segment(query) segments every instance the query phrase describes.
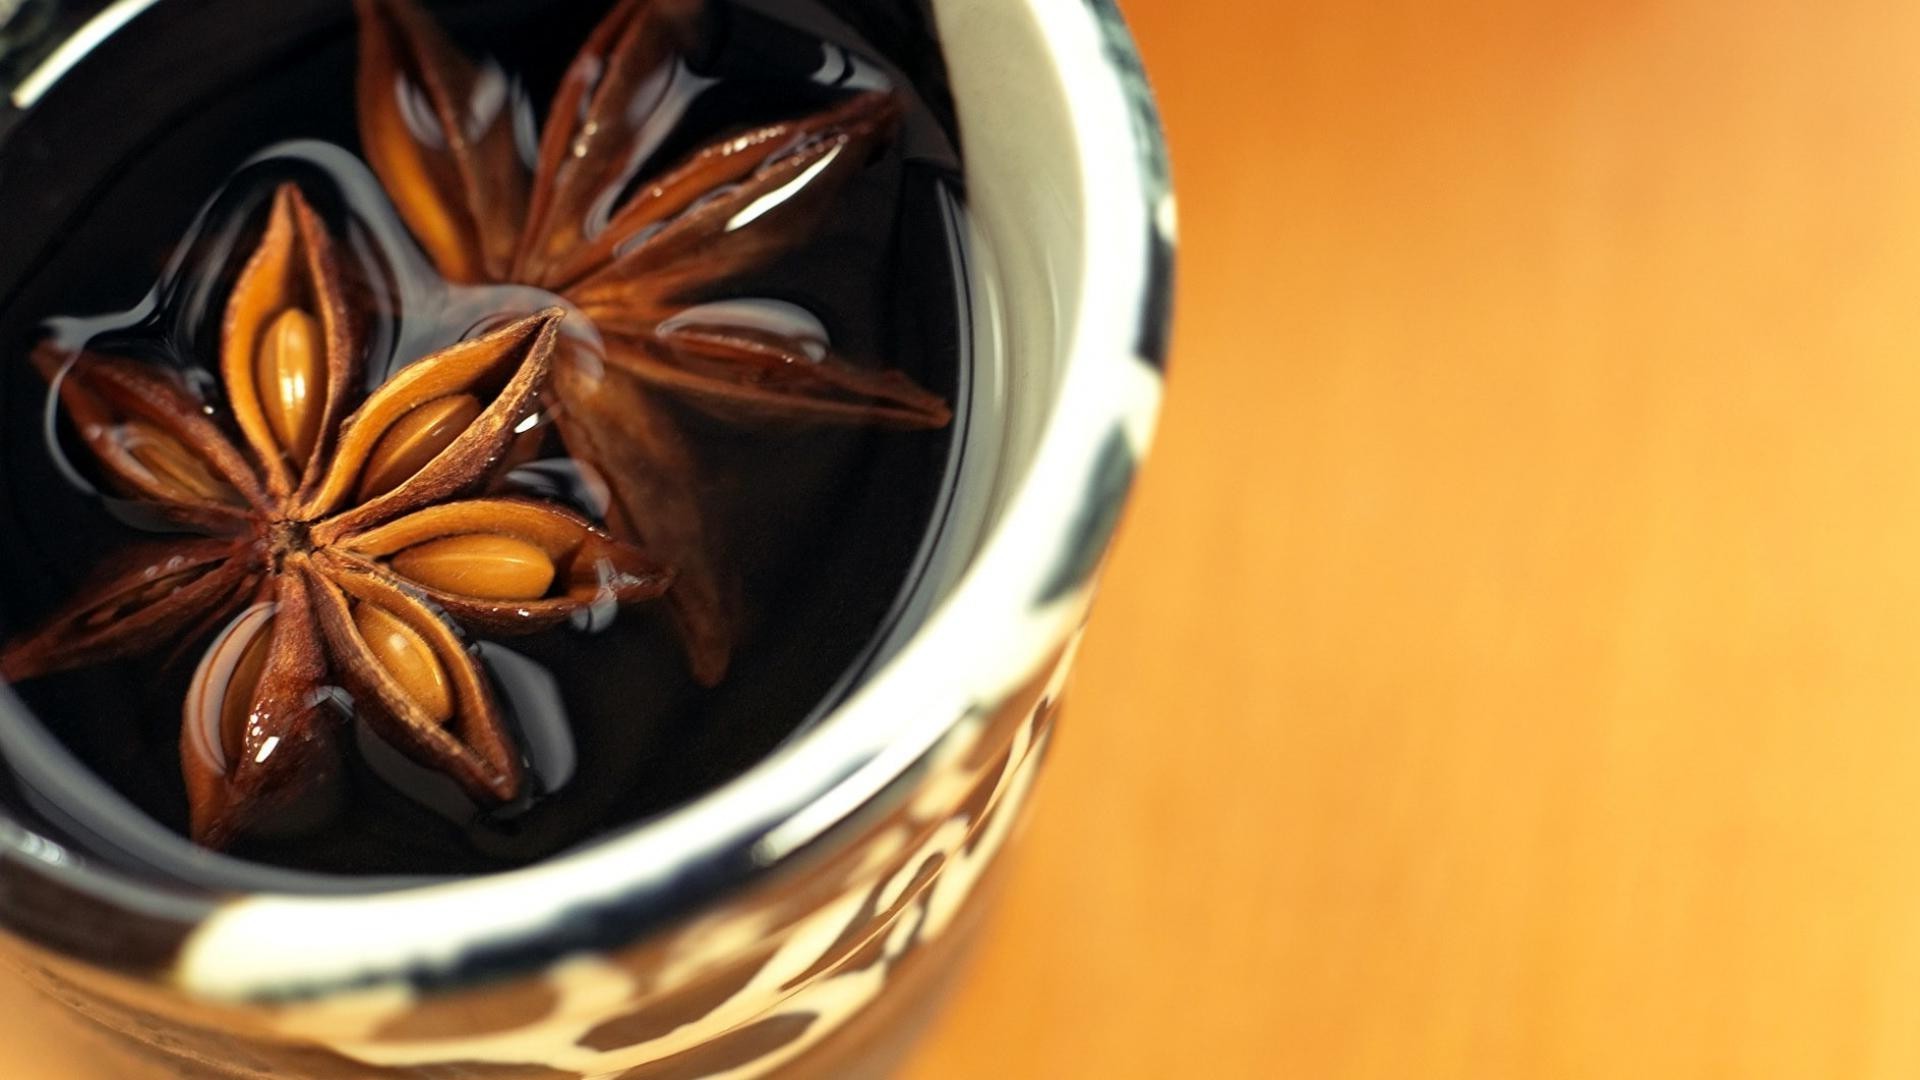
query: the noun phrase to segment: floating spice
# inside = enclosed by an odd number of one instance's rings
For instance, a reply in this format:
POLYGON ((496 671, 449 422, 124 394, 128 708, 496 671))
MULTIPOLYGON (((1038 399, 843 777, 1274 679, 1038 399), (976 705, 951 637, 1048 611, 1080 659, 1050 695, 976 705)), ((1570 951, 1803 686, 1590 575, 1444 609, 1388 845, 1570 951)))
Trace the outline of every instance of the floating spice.
POLYGON ((952 418, 948 404, 901 373, 857 364, 798 337, 689 318, 688 307, 803 241, 898 122, 899 105, 890 91, 867 91, 807 116, 728 135, 697 149, 656 175, 642 177, 644 137, 669 97, 660 91, 698 5, 674 0, 621 0, 581 46, 549 108, 531 176, 516 151, 512 111, 495 80, 486 80, 411 0, 356 0, 360 23, 359 116, 365 154, 417 238, 448 280, 527 284, 562 295, 593 321, 606 342, 603 359, 563 347, 553 381, 559 430, 572 456, 596 468, 610 486, 609 527, 622 538, 644 543, 677 571, 670 597, 696 677, 711 686, 724 675, 736 638, 733 572, 718 559, 698 493, 698 458, 656 394, 678 394, 727 419, 936 428, 952 418))
POLYGON ((0 196, 47 201, 0 264, 0 348, 16 365, 0 383, 10 468, 1 480, 0 671, 41 724, 0 728, 0 740, 54 738, 123 799, 74 797, 23 773, 5 808, 101 858, 194 879, 204 865, 124 827, 133 811, 247 861, 325 872, 417 876, 511 868, 659 813, 739 773, 843 693, 907 628, 950 496, 957 443, 944 390, 967 385, 970 236, 936 51, 896 19, 839 26, 812 0, 768 8, 725 0, 605 0, 580 10, 537 3, 431 4, 462 35, 457 46, 414 0, 352 0, 296 45, 268 34, 207 61, 220 93, 172 102, 161 84, 128 123, 88 131, 86 118, 127 99, 113 78, 74 81, 0 143, 0 196), (546 97, 548 120, 536 123, 528 88, 546 97))
POLYGON ((660 595, 669 577, 644 555, 561 506, 528 499, 468 497, 492 478, 522 422, 535 412, 551 370, 562 311, 545 311, 411 363, 360 402, 362 351, 326 230, 294 186, 277 190, 263 238, 240 273, 225 311, 218 367, 238 444, 199 398, 166 372, 137 360, 44 348, 35 358, 109 483, 191 532, 188 538, 130 549, 48 622, 0 650, 0 675, 15 681, 150 651, 229 622, 201 661, 182 707, 181 754, 195 840, 216 847, 326 777, 344 719, 324 689, 335 680, 351 693, 355 710, 405 754, 453 778, 476 800, 501 803, 520 794, 523 770, 486 678, 458 628, 511 636, 545 629, 598 602, 630 603, 660 595))

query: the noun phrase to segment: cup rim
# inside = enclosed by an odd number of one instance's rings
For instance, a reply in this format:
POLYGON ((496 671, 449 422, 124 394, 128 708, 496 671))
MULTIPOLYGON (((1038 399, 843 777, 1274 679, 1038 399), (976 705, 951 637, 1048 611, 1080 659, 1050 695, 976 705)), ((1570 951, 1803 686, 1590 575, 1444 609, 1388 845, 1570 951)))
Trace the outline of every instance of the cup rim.
MULTIPOLYGON (((191 991, 220 998, 305 997, 392 977, 445 988, 485 981, 569 952, 619 946, 801 860, 855 813, 906 798, 907 777, 955 726, 1034 670, 1046 643, 1073 636, 1138 456, 1151 439, 1171 308, 1174 213, 1163 136, 1137 53, 1113 0, 1018 0, 1037 27, 1069 110, 1084 226, 1073 318, 1062 338, 1066 361, 1041 437, 1010 501, 953 589, 903 647, 815 725, 739 775, 660 816, 518 869, 383 891, 330 894, 249 892, 234 900, 152 882, 69 854, 60 844, 0 817, 0 870, 25 870, 64 894, 147 919, 158 937, 179 939, 176 982, 191 991), (1062 495, 1086 490, 1090 468, 1104 488, 1091 520, 1063 513, 1062 495)), ((96 44, 159 0, 116 0, 68 39, 96 44)), ((139 958, 108 953, 87 958, 104 966, 133 967, 139 958)))

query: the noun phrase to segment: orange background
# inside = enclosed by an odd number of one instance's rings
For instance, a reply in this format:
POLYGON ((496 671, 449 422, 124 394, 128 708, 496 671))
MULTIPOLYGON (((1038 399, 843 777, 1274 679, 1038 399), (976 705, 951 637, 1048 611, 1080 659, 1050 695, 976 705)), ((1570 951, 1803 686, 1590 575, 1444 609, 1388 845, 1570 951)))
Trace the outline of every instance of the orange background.
MULTIPOLYGON (((1446 4, 1406 0, 1128 0, 1171 133, 1183 215, 1182 299, 1165 425, 1113 563, 1034 816, 985 947, 908 1080, 1175 1077, 1422 1078, 1908 1078, 1920 1074, 1920 349, 1920 5, 1889 0, 1491 0, 1446 4)), ((30 1076, 35 1049, 64 1034, 3 989, 8 1059, 30 1076)))
POLYGON ((1920 4, 1866 0, 1491 0, 1437 4, 1420 0, 1123 0, 1162 101, 1182 206, 1181 304, 1163 433, 1125 526, 1006 898, 960 997, 924 1048, 910 1078, 1912 1078, 1920 1068, 1920 4))

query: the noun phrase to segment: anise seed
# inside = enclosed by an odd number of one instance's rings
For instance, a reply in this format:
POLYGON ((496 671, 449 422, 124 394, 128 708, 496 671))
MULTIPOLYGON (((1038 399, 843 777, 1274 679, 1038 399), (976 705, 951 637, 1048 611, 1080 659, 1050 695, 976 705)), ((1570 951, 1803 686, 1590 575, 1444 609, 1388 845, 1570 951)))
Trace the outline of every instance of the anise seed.
POLYGON ((235 666, 226 686, 221 706, 220 734, 222 749, 230 768, 243 751, 246 731, 252 711, 252 702, 270 652, 273 625, 269 620, 256 634, 235 666))
POLYGON ((281 446, 298 466, 304 466, 317 441, 323 411, 326 380, 324 351, 321 346, 321 329, 315 318, 299 308, 288 308, 275 317, 263 332, 256 358, 256 383, 267 420, 281 446))
POLYGON ((436 723, 445 723, 453 715, 453 699, 446 673, 423 637, 399 618, 377 606, 364 602, 355 606, 353 613, 355 624, 375 659, 400 686, 403 691, 436 723))
POLYGON ((429 588, 486 599, 507 600, 529 600, 546 595, 557 573, 553 561, 542 548, 515 537, 486 534, 464 534, 428 541, 403 550, 394 556, 391 563, 395 571, 429 588))
POLYGON ((359 485, 357 500, 366 502, 395 488, 433 460, 480 416, 482 405, 478 398, 469 394, 453 394, 426 402, 409 411, 392 425, 371 451, 359 485))
POLYGON ((120 438, 128 453, 159 482, 175 489, 191 499, 221 502, 233 502, 235 494, 232 488, 214 476, 207 466, 178 440, 150 423, 131 419, 121 426, 120 438))

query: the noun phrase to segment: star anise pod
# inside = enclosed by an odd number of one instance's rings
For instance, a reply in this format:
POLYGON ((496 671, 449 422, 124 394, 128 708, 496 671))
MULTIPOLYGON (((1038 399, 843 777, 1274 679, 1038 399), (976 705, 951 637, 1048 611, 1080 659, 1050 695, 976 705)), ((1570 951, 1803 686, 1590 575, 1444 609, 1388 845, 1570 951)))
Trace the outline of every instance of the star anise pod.
POLYGON ((890 92, 863 92, 813 115, 728 134, 652 176, 639 175, 671 97, 673 68, 690 23, 691 0, 620 0, 597 26, 573 61, 550 107, 532 172, 516 151, 512 104, 497 71, 480 72, 410 0, 357 0, 360 25, 359 116, 364 153, 412 231, 444 276, 455 282, 516 282, 561 294, 595 323, 606 344, 604 359, 569 350, 555 361, 556 424, 572 457, 594 466, 609 487, 608 523, 616 535, 642 541, 677 573, 669 596, 697 679, 712 685, 724 673, 733 644, 732 573, 718 559, 700 503, 697 459, 658 393, 679 395, 724 418, 936 428, 952 417, 947 404, 898 371, 861 366, 792 336, 701 320, 688 306, 802 241, 830 206, 834 193, 870 159, 896 126, 899 106, 890 92))
POLYGON ((485 673, 457 627, 499 636, 549 628, 592 605, 635 601, 661 594, 667 579, 645 556, 561 506, 526 499, 462 497, 488 482, 517 432, 539 407, 564 313, 549 309, 402 367, 362 402, 362 347, 325 228, 292 184, 276 191, 263 237, 236 279, 222 322, 218 371, 237 444, 212 408, 166 368, 128 358, 42 347, 35 358, 107 482, 190 533, 126 550, 41 627, 0 649, 0 675, 14 681, 170 648, 226 624, 198 665, 183 706, 181 753, 195 839, 215 848, 295 798, 329 769, 344 718, 329 687, 344 687, 357 713, 406 755, 451 777, 483 804, 511 800, 523 787, 523 769, 485 673))

